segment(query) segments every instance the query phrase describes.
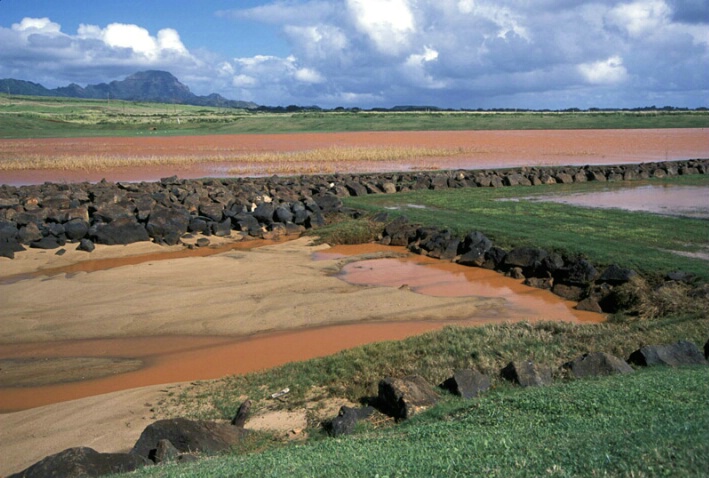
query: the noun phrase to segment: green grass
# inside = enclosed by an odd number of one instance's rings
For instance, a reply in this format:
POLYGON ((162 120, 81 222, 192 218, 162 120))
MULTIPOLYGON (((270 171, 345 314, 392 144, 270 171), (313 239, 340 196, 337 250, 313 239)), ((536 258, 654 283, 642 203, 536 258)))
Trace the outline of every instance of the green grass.
POLYGON ((17 96, 0 96, 0 138, 111 136, 226 134, 306 132, 373 131, 468 130, 581 129, 674 128, 696 128, 709 127, 709 111, 652 111, 532 112, 323 112, 271 113, 209 107, 136 102, 17 96))
MULTIPOLYGON (((405 214, 412 222, 454 230, 461 236, 473 230, 484 232, 496 245, 504 248, 533 246, 574 256, 581 255, 602 266, 615 263, 648 275, 680 270, 693 273, 709 282, 709 268, 705 260, 681 256, 669 251, 695 252, 709 249, 709 220, 684 217, 675 217, 616 209, 587 208, 549 202, 534 201, 526 199, 534 196, 598 191, 613 188, 628 187, 627 183, 592 183, 582 184, 495 188, 470 188, 435 191, 420 191, 389 195, 374 195, 346 199, 345 205, 376 213, 387 207, 393 216, 405 214), (412 204, 425 207, 408 207, 412 204)), ((705 174, 648 181, 647 184, 709 186, 709 178, 705 174)))
POLYGON ((196 464, 150 468, 140 471, 136 476, 185 477, 247 476, 252 477, 312 476, 364 477, 382 476, 501 476, 706 476, 706 464, 709 458, 709 409, 706 404, 709 367, 675 369, 659 368, 640 371, 629 375, 579 381, 534 389, 499 387, 473 402, 450 398, 432 410, 394 428, 370 431, 348 438, 318 441, 309 445, 293 445, 256 454, 207 459, 196 464))
POLYGON ((603 351, 626 358, 643 344, 675 342, 679 340, 689 340, 701 345, 706 343, 709 320, 702 310, 685 314, 646 321, 614 322, 592 325, 576 325, 565 323, 551 323, 531 324, 525 323, 488 325, 480 327, 450 327, 400 341, 381 342, 344 351, 327 357, 288 364, 258 373, 227 377, 213 382, 202 382, 164 404, 164 413, 177 406, 182 414, 195 418, 231 418, 245 395, 254 401, 256 410, 272 391, 287 387, 291 389, 287 406, 296 408, 305 404, 313 388, 321 389, 328 396, 345 398, 355 402, 376 394, 378 381, 386 376, 421 375, 433 384, 441 383, 457 368, 474 367, 491 376, 499 386, 498 371, 511 361, 533 358, 536 362, 556 368, 567 361, 586 352, 603 351))

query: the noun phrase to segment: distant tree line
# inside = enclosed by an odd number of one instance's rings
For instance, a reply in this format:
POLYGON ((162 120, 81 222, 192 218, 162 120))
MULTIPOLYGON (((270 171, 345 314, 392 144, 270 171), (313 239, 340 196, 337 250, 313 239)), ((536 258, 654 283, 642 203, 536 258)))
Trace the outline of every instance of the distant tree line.
POLYGON ((593 107, 586 109, 576 108, 554 109, 496 108, 485 109, 481 108, 474 109, 468 108, 443 108, 432 106, 396 106, 389 108, 378 107, 367 109, 352 107, 347 108, 340 106, 329 109, 316 106, 300 106, 296 105, 282 106, 262 106, 250 110, 256 112, 281 113, 335 112, 346 113, 373 112, 489 112, 522 113, 526 112, 545 113, 601 112, 662 112, 705 111, 709 110, 706 106, 694 108, 667 106, 660 107, 654 106, 649 106, 630 108, 603 108, 593 107))

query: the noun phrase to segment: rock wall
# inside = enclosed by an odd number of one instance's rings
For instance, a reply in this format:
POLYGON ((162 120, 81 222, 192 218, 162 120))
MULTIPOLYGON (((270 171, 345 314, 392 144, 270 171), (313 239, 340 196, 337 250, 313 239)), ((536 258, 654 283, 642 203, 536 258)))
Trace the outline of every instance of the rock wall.
POLYGON ((11 258, 26 247, 50 249, 59 248, 68 242, 81 242, 81 248, 90 252, 94 243, 121 244, 150 240, 167 245, 176 244, 182 235, 188 232, 222 236, 238 231, 245 235, 258 238, 300 233, 305 230, 323 225, 328 214, 343 212, 357 214, 342 207, 341 197, 374 194, 390 194, 403 191, 471 187, 495 187, 595 181, 618 181, 693 174, 708 174, 709 158, 682 161, 606 166, 530 167, 500 170, 470 170, 361 174, 340 174, 308 176, 184 180, 173 177, 150 183, 115 183, 111 182, 63 184, 51 183, 19 187, 0 185, 0 256, 11 258))

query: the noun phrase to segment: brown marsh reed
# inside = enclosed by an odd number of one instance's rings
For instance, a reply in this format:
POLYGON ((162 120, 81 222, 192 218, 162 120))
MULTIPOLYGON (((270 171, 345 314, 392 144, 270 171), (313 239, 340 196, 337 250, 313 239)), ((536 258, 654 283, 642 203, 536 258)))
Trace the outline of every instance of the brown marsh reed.
POLYGON ((464 148, 439 148, 407 147, 331 146, 327 147, 297 151, 265 151, 259 152, 225 151, 214 152, 198 151, 190 154, 164 155, 159 154, 126 156, 98 152, 73 154, 67 153, 60 153, 56 155, 40 154, 24 154, 20 151, 0 151, 0 171, 46 170, 104 171, 109 169, 161 166, 188 167, 200 164, 227 164, 231 166, 226 172, 232 175, 238 175, 278 171, 282 173, 324 173, 349 170, 362 163, 410 163, 414 169, 437 169, 437 165, 430 163, 430 159, 449 158, 475 152, 464 148))

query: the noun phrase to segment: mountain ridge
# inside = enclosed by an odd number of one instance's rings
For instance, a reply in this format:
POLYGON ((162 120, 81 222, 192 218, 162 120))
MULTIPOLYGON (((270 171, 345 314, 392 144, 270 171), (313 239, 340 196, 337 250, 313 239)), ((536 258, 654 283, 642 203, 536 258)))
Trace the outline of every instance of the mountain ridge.
POLYGON ((253 109, 258 107, 257 103, 237 100, 229 100, 216 93, 204 96, 195 95, 190 89, 169 72, 160 70, 147 70, 134 73, 121 80, 115 80, 109 83, 89 84, 85 88, 75 83, 53 89, 49 89, 38 83, 10 78, 0 79, 0 92, 7 92, 8 94, 91 99, 115 99, 119 100, 220 107, 253 109))

